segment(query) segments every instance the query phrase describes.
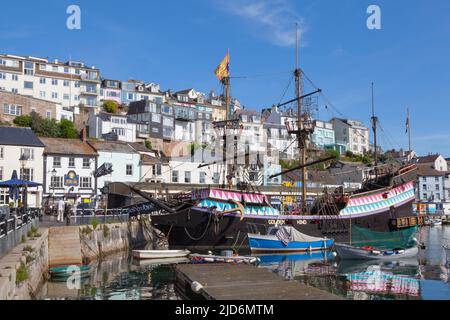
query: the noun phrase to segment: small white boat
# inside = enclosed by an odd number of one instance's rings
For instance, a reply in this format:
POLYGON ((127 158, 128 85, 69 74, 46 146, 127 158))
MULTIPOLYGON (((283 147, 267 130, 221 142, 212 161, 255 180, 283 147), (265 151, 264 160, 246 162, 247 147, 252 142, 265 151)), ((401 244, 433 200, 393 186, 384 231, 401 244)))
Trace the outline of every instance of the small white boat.
POLYGON ((137 259, 161 259, 178 258, 187 257, 190 253, 190 251, 186 250, 133 250, 133 257, 137 259))
POLYGON ((437 226, 442 225, 442 220, 436 219, 434 220, 432 220, 431 223, 432 226, 437 226))
POLYGON ((255 264, 259 262, 259 258, 251 256, 231 256, 215 255, 193 254, 191 256, 190 254, 191 262, 194 263, 223 263, 242 264, 240 263, 249 264, 255 264))
POLYGON ((394 261, 398 259, 410 258, 418 255, 419 250, 417 246, 408 249, 380 250, 373 249, 369 250, 352 246, 345 244, 339 244, 335 243, 335 247, 338 254, 341 259, 356 260, 381 260, 394 261))

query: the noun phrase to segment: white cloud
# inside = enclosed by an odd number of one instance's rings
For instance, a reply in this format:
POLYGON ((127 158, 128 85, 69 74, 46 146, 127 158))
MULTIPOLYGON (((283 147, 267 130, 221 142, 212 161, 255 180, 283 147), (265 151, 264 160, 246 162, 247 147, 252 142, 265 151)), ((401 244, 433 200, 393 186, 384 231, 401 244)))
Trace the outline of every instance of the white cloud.
POLYGON ((304 25, 303 20, 295 11, 287 0, 237 0, 233 1, 221 2, 223 8, 227 11, 247 21, 255 24, 260 28, 259 35, 264 37, 275 45, 288 47, 289 46, 294 46, 296 42, 295 35, 295 23, 299 23, 300 36, 304 33, 306 29, 304 25))

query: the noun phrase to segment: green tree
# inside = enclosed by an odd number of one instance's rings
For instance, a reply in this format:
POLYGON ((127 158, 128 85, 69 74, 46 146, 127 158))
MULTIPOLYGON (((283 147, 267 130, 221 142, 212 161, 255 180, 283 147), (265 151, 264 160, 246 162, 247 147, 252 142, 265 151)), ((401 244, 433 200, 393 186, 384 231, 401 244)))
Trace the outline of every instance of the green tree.
POLYGON ((340 160, 340 153, 336 150, 327 150, 326 155, 327 153, 327 157, 333 157, 338 160, 339 158, 340 160))
POLYGON ((150 150, 152 150, 152 145, 151 141, 146 139, 145 142, 145 147, 150 150))
POLYGON ((31 127, 32 125, 32 117, 29 115, 23 115, 21 116, 17 116, 13 121, 13 122, 16 126, 23 127, 31 127))
POLYGON ((108 101, 104 101, 102 105, 103 110, 109 113, 117 113, 119 106, 117 102, 112 100, 106 100, 108 101))
POLYGON ((59 127, 60 125, 60 137, 63 138, 71 139, 75 139, 79 137, 78 133, 74 125, 74 123, 69 120, 65 119, 62 119, 60 122, 59 127))

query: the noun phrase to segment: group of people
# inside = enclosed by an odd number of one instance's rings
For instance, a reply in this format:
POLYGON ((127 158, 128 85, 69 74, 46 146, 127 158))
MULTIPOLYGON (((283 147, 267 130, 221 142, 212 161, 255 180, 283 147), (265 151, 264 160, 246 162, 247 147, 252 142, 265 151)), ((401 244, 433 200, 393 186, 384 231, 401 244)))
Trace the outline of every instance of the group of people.
POLYGON ((64 198, 60 198, 56 203, 56 208, 53 209, 50 205, 50 211, 56 209, 57 215, 57 222, 63 222, 65 216, 76 215, 77 207, 79 203, 79 199, 77 198, 72 206, 68 201, 67 202, 64 198))

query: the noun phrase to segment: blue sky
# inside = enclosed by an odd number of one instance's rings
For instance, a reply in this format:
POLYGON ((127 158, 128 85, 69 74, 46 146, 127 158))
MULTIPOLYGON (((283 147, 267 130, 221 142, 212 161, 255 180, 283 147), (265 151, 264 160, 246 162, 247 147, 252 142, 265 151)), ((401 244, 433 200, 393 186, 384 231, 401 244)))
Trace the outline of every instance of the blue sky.
MULTIPOLYGON (((406 107, 410 107, 414 149, 420 153, 439 152, 450 157, 450 40, 450 4, 449 0, 415 1, 348 0, 344 1, 319 0, 242 0, 144 1, 86 1, 44 0, 30 1, 25 5, 14 2, 3 3, 0 15, 0 52, 48 57, 66 60, 69 56, 100 68, 104 77, 124 80, 132 78, 160 83, 163 89, 177 90, 193 87, 200 91, 221 90, 213 71, 229 48, 231 53, 231 71, 233 76, 247 78, 233 79, 232 92, 247 108, 261 109, 278 102, 289 81, 294 64, 294 24, 299 21, 302 31, 301 66, 311 79, 320 87, 336 109, 324 107, 325 99, 319 99, 319 117, 325 119, 342 115, 369 123, 371 102, 370 83, 375 81, 376 107, 383 128, 380 138, 384 148, 407 148, 405 129, 406 107), (81 7, 82 30, 71 30, 66 29, 66 7, 74 3, 81 7), (382 14, 382 30, 367 30, 367 8, 371 4, 380 5, 382 14)), ((292 86, 285 99, 294 97, 292 86)))

